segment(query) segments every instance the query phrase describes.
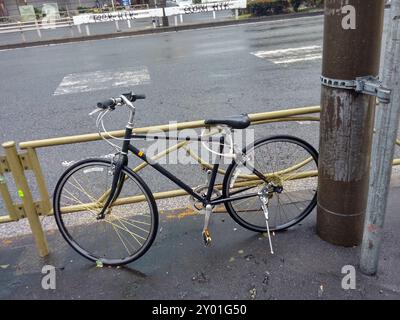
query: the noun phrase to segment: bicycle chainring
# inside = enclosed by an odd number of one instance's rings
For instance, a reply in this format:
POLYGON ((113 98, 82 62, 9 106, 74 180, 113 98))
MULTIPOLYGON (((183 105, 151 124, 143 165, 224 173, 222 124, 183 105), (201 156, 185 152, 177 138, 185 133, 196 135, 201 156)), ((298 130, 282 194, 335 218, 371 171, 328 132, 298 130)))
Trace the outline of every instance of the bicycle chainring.
MULTIPOLYGON (((189 200, 194 211, 200 212, 205 209, 205 208, 202 202, 201 202, 192 196, 190 194, 189 199, 189 200)), ((206 197, 206 194, 208 190, 208 186, 206 185, 200 185, 195 188, 192 190, 203 197, 206 197)), ((212 192, 212 197, 210 198, 213 198, 221 196, 221 192, 218 190, 214 188, 212 192)), ((214 205, 213 208, 215 207, 214 205)))

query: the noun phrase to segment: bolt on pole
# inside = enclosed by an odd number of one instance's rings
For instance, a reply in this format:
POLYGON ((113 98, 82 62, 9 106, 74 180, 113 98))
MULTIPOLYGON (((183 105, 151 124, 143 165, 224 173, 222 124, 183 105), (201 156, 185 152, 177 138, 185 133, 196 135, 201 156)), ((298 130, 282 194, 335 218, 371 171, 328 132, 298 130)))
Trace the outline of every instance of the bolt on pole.
MULTIPOLYGON (((353 90, 323 85, 321 89, 321 107, 319 172, 318 185, 317 234, 324 240, 335 245, 348 246, 360 245, 362 237, 362 232, 367 200, 371 144, 372 137, 375 102, 375 97, 358 93, 353 90)), ((325 0, 324 40, 322 76, 332 79, 347 80, 354 80, 358 77, 371 76, 377 76, 379 72, 381 41, 385 0, 325 0)))
POLYGON ((383 86, 392 89, 391 101, 387 104, 380 104, 377 108, 376 113, 375 132, 373 141, 371 161, 371 172, 370 177, 368 199, 361 251, 360 268, 363 273, 370 275, 375 275, 378 269, 379 253, 383 234, 383 230, 392 169, 392 164, 400 117, 400 72, 398 68, 400 65, 400 0, 393 0, 391 4, 390 23, 386 41, 385 55, 383 75, 383 86))

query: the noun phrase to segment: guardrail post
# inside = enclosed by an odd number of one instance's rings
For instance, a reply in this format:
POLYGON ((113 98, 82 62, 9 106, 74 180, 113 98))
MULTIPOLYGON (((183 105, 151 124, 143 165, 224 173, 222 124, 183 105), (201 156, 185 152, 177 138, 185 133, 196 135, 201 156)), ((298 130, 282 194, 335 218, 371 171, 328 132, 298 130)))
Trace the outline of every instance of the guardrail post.
POLYGON ((23 32, 22 26, 20 21, 18 21, 18 24, 20 29, 21 35, 23 42, 26 42, 26 40, 25 36, 23 32))
POLYGON ((90 36, 90 31, 89 26, 87 23, 85 26, 87 36, 90 36))
POLYGON ((131 27, 131 22, 128 18, 126 21, 127 21, 128 28, 130 29, 131 27))
POLYGON ((9 169, 4 169, 4 165, 6 162, 6 158, 2 157, 0 165, 0 194, 2 197, 7 211, 10 218, 14 221, 15 221, 19 220, 19 216, 16 214, 12 199, 10 195, 9 191, 7 187, 6 180, 4 173, 9 171, 9 169))
POLYGON ((42 206, 43 214, 48 215, 51 209, 50 198, 48 192, 43 174, 41 168, 39 160, 36 153, 35 149, 31 148, 27 148, 27 154, 29 158, 29 161, 31 165, 31 168, 35 176, 42 202, 41 201, 42 206))
POLYGON ((73 27, 73 22, 71 21, 69 23, 70 27, 70 31, 72 38, 74 36, 73 27))
POLYGON ((32 233, 40 255, 42 257, 47 256, 49 252, 45 235, 43 230, 38 216, 36 210, 32 195, 30 191, 28 183, 25 176, 23 167, 21 163, 16 149, 15 142, 11 141, 2 144, 3 148, 5 149, 6 157, 14 179, 18 192, 18 194, 22 201, 25 213, 29 222, 32 233))
POLYGON ((40 37, 38 38, 42 38, 42 36, 39 25, 37 21, 38 20, 35 20, 35 24, 38 36, 40 37))

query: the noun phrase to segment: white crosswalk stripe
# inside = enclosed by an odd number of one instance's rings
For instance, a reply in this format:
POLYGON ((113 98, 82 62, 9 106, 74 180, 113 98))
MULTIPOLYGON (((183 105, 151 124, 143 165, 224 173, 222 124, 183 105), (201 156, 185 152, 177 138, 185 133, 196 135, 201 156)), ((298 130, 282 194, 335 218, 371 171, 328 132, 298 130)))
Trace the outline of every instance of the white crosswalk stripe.
POLYGON ((130 87, 138 85, 150 83, 150 77, 147 67, 127 67, 119 70, 117 69, 78 73, 69 74, 65 76, 55 91, 53 95, 60 95, 94 91, 97 90, 101 90, 119 87, 130 87))
POLYGON ((308 46, 306 47, 290 48, 284 49, 265 51, 260 51, 252 52, 250 53, 262 59, 266 59, 276 64, 289 64, 299 62, 315 60, 322 58, 322 46, 308 46))

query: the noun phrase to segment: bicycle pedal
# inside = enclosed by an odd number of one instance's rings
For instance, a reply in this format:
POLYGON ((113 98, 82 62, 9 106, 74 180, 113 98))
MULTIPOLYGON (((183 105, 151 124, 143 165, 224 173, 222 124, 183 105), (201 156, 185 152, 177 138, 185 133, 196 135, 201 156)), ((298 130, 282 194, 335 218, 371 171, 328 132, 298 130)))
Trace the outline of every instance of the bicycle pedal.
POLYGON ((203 241, 205 246, 209 246, 211 243, 212 239, 210 234, 208 230, 206 230, 202 232, 203 237, 203 241))

